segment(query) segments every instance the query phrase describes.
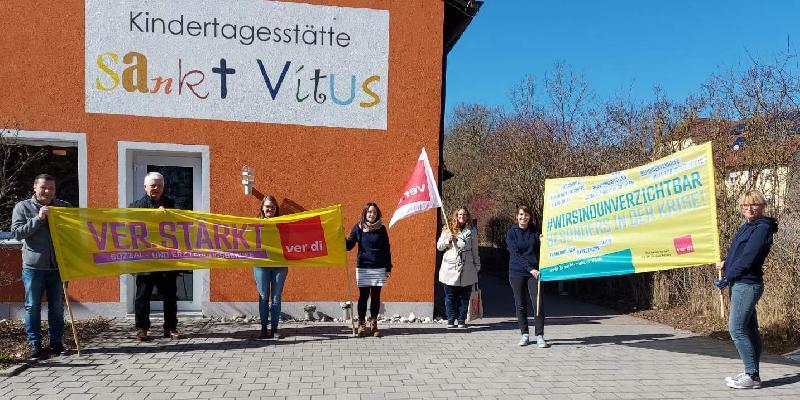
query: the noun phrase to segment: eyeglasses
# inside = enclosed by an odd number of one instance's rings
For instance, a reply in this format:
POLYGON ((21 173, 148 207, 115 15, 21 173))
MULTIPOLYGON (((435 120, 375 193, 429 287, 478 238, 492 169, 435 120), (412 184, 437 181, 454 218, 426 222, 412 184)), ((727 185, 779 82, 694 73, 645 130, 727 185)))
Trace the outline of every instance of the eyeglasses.
POLYGON ((756 203, 752 204, 741 204, 740 207, 743 208, 759 208, 765 206, 765 204, 763 203, 756 203))

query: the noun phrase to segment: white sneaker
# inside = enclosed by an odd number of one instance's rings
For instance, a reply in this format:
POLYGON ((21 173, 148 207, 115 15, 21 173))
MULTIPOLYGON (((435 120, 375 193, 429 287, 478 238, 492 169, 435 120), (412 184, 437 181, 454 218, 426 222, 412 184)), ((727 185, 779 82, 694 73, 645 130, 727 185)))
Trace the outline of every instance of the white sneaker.
POLYGON ((728 382, 737 380, 742 378, 747 373, 741 373, 733 377, 725 377, 725 381, 726 383, 728 382))
POLYGON ((540 348, 547 348, 548 346, 548 345, 543 336, 544 335, 537 335, 536 338, 537 346, 540 348))
POLYGON ((727 382, 727 386, 732 388, 739 389, 754 389, 759 388, 761 384, 761 380, 753 379, 749 374, 744 374, 737 377, 739 379, 733 379, 727 382))
POLYGON ((529 343, 529 335, 527 334, 522 334, 520 341, 518 343, 519 346, 527 346, 529 343))

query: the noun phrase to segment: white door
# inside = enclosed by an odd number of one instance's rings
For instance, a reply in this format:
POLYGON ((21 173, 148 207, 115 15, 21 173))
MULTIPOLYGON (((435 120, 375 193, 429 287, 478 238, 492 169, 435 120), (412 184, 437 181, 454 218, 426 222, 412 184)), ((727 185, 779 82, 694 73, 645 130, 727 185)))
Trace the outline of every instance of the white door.
MULTIPOLYGON (((202 180, 202 159, 198 156, 154 155, 152 152, 143 154, 134 154, 132 177, 129 181, 131 186, 129 190, 130 202, 144 196, 144 178, 148 172, 160 172, 165 178, 165 186, 164 195, 175 200, 175 208, 189 210, 201 210, 202 198, 201 184, 202 180)), ((178 311, 201 311, 201 297, 199 292, 202 287, 202 276, 191 271, 181 271, 178 276, 177 285, 178 311)), ((163 311, 163 305, 161 295, 154 289, 151 304, 151 311, 163 311)), ((128 279, 129 307, 131 310, 135 293, 135 279, 128 279)))

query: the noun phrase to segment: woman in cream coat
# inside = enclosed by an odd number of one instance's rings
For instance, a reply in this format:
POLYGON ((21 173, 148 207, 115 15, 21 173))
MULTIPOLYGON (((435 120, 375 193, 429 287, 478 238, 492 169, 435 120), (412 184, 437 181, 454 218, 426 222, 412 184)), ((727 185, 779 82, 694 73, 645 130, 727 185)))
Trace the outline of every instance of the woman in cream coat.
POLYGON ((470 223, 470 215, 467 207, 461 207, 453 212, 449 221, 449 226, 452 231, 444 230, 437 243, 437 249, 444 252, 442 263, 439 273, 439 281, 444 284, 445 292, 445 305, 449 328, 455 327, 456 320, 459 328, 465 328, 469 301, 473 285, 478 282, 478 273, 481 268, 477 230, 470 223))

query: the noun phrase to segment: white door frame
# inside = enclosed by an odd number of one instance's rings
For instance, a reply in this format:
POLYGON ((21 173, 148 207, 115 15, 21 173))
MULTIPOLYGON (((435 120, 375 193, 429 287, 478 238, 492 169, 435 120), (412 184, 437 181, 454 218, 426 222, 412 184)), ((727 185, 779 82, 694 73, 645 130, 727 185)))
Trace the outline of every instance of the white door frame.
MULTIPOLYGON (((158 155, 148 152, 140 153, 135 151, 132 158, 133 166, 133 181, 129 183, 128 187, 133 195, 132 199, 139 198, 144 195, 143 186, 137 186, 137 182, 143 182, 144 178, 147 174, 146 165, 160 165, 192 168, 193 172, 193 177, 192 188, 200 188, 202 185, 202 162, 201 158, 194 156, 158 155)), ((177 301, 178 310, 185 311, 200 311, 202 307, 201 299, 197 296, 193 296, 191 301, 177 301)), ((192 289, 201 287, 203 278, 200 274, 192 271, 192 289)), ((193 200, 193 210, 199 209, 194 205, 202 203, 202 194, 200 190, 194 190, 192 194, 193 200)), ((134 301, 131 296, 135 291, 134 280, 129 278, 128 285, 129 301, 134 301)), ((151 311, 163 311, 163 303, 159 301, 151 302, 151 311)))
MULTIPOLYGON (((143 182, 136 182, 134 168, 134 158, 153 156, 166 160, 177 161, 192 158, 199 159, 200 165, 200 201, 194 201, 194 207, 196 211, 210 212, 210 153, 208 145, 188 145, 165 143, 119 141, 118 146, 118 207, 125 208, 133 200, 134 186, 143 182)), ((209 302, 209 270, 193 270, 193 302, 180 302, 179 307, 185 310, 189 308, 193 311, 201 311, 203 306, 209 302)), ((132 275, 126 274, 120 276, 120 301, 125 307, 128 313, 134 313, 134 288, 135 280, 132 275)))

